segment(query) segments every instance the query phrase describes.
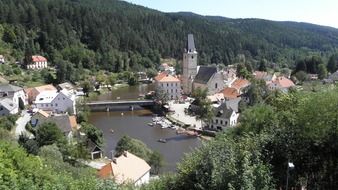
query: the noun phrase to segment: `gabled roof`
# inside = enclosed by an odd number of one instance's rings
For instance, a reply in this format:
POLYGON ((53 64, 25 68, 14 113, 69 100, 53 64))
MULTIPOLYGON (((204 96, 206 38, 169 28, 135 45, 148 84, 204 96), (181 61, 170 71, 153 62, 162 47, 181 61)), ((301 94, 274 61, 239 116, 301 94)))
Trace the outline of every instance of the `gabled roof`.
POLYGON ((241 101, 241 97, 236 97, 238 98, 231 99, 226 101, 226 105, 227 107, 232 109, 233 110, 237 113, 239 112, 239 102, 241 101))
POLYGON ((273 81, 273 83, 282 87, 283 88, 289 88, 295 86, 295 84, 289 79, 283 76, 279 77, 277 77, 277 79, 273 81))
POLYGON ((37 126, 41 125, 41 124, 49 122, 54 123, 55 123, 60 130, 64 133, 68 133, 68 132, 72 131, 72 128, 69 116, 67 115, 59 115, 57 116, 53 116, 45 118, 42 119, 38 121, 37 126))
POLYGON ((22 90, 22 88, 20 87, 9 84, 0 84, 0 92, 16 92, 22 90))
POLYGON ((156 81, 161 82, 180 82, 180 80, 178 78, 168 74, 165 72, 161 72, 163 73, 158 74, 155 78, 156 81))
POLYGON ((234 110, 230 108, 225 104, 227 103, 224 103, 222 104, 214 110, 214 113, 216 117, 225 118, 230 118, 232 114, 234 111, 234 110))
POLYGON ((61 90, 66 89, 66 90, 70 90, 74 89, 74 87, 71 83, 67 82, 65 82, 58 85, 58 86, 61 90))
POLYGON ((32 62, 45 62, 48 60, 44 57, 39 55, 33 55, 32 58, 32 62))
POLYGON ((110 163, 103 167, 99 172, 100 177, 107 177, 111 175, 113 176, 115 180, 118 184, 122 184, 126 182, 131 182, 135 183, 136 182, 150 170, 151 168, 144 160, 127 151, 125 151, 122 155, 116 158, 114 158, 113 162, 110 163))
POLYGON ((207 84, 208 82, 215 73, 217 73, 217 69, 216 67, 200 66, 197 74, 195 77, 194 82, 197 83, 203 84, 207 84))
POLYGON ((1 106, 3 107, 9 111, 10 112, 15 109, 19 107, 12 101, 12 100, 8 98, 3 98, 5 99, 0 99, 0 108, 1 106))
POLYGON ((49 85, 45 85, 34 87, 39 93, 40 93, 44 91, 57 91, 57 89, 51 84, 47 84, 49 85))
POLYGON ((233 99, 238 97, 239 96, 241 95, 239 94, 237 89, 236 88, 228 87, 227 87, 225 88, 220 92, 223 94, 224 98, 229 99, 233 99))
POLYGON ((237 79, 232 83, 231 87, 235 88, 239 91, 243 88, 244 88, 250 85, 250 82, 248 80, 244 79, 237 79))

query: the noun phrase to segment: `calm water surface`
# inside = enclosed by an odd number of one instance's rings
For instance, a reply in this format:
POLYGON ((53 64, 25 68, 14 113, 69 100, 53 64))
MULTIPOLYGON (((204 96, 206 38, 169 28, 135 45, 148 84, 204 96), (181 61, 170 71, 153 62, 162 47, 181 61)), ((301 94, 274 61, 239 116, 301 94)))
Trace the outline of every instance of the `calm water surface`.
POLYGON ((92 112, 90 118, 91 123, 103 131, 105 142, 105 153, 107 157, 111 158, 111 154, 120 138, 125 135, 138 139, 145 143, 151 149, 159 151, 164 156, 165 165, 160 172, 176 171, 176 163, 180 162, 185 153, 191 152, 195 148, 201 145, 201 140, 195 137, 189 137, 180 135, 176 135, 175 130, 169 129, 163 129, 156 127, 151 127, 146 124, 152 121, 152 112, 145 110, 138 110, 140 111, 124 112, 123 116, 120 112, 92 112), (161 143, 157 141, 161 138, 167 138, 167 143, 161 143), (114 133, 110 132, 113 128, 114 133))

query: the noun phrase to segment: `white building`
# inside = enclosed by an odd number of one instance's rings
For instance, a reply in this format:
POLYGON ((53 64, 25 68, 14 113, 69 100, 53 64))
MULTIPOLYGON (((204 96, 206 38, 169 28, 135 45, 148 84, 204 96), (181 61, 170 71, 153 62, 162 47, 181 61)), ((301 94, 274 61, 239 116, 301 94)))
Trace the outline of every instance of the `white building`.
POLYGON ((191 94, 193 89, 193 81, 197 73, 197 58, 198 54, 195 47, 194 39, 192 34, 189 34, 188 37, 187 49, 185 51, 183 55, 183 67, 182 82, 183 92, 186 94, 191 94))
POLYGON ((4 116, 11 115, 18 113, 19 110, 18 105, 13 102, 12 99, 6 98, 2 98, 4 99, 0 99, 0 116, 4 116))
POLYGON ((57 92, 49 91, 45 91, 41 93, 37 96, 35 101, 34 103, 36 108, 46 111, 57 113, 62 113, 69 112, 75 114, 76 114, 76 110, 75 105, 76 103, 75 98, 75 94, 64 90, 63 91, 57 92))
POLYGON ((121 184, 130 183, 134 184, 135 186, 139 186, 143 184, 145 184, 149 182, 150 175, 150 171, 151 167, 142 159, 127 151, 125 151, 122 155, 118 157, 113 159, 113 161, 104 166, 100 169, 98 174, 102 178, 113 178, 117 184, 121 184))
POLYGON ((219 106, 214 109, 214 116, 211 121, 204 126, 204 127, 208 128, 212 130, 223 131, 229 127, 233 127, 237 125, 238 117, 239 117, 238 108, 238 104, 241 99, 242 98, 237 98, 235 99, 229 100, 223 103, 219 106))
POLYGON ((19 109, 19 108, 23 108, 27 103, 25 94, 22 88, 20 87, 8 84, 0 84, 0 99, 9 99, 9 100, 4 100, 3 104, 5 105, 9 105, 13 104, 13 106, 4 106, 11 110, 10 113, 10 114, 14 114, 18 113, 19 109), (14 110, 11 108, 15 108, 14 110), (9 101, 10 100, 11 104, 9 101))
POLYGON ((168 95, 168 99, 172 100, 176 99, 177 100, 181 98, 181 84, 179 79, 178 78, 168 74, 164 72, 162 72, 155 77, 155 83, 156 89, 161 90, 168 95))
POLYGON ((45 57, 38 55, 34 55, 33 57, 32 55, 30 62, 26 64, 27 69, 32 69, 34 70, 46 68, 48 67, 47 63, 47 59, 45 57))

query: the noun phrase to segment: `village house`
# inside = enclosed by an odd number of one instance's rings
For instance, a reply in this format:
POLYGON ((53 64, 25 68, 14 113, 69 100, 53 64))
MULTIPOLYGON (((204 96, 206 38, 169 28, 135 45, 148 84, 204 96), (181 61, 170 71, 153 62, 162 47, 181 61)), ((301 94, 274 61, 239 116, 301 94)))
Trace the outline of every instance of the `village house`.
POLYGON ((232 83, 237 79, 236 70, 235 68, 232 68, 232 66, 227 66, 222 72, 224 80, 224 86, 227 87, 231 86, 232 83))
POLYGON ((224 102, 219 106, 215 108, 214 109, 214 116, 211 121, 205 124, 204 128, 214 130, 220 131, 224 131, 227 128, 236 126, 239 115, 238 110, 238 105, 241 98, 237 98, 235 99, 229 100, 224 102))
POLYGON ((4 99, 0 99, 0 116, 4 116, 11 115, 18 113, 19 110, 18 105, 13 102, 12 99, 6 98, 2 98, 4 99))
POLYGON ((70 116, 66 114, 62 115, 50 115, 47 113, 41 110, 40 110, 32 116, 31 120, 31 124, 33 128, 37 128, 43 124, 46 123, 55 123, 56 125, 67 138, 69 140, 71 140, 73 136, 73 131, 76 131, 77 129, 77 124, 75 116, 70 116))
MULTIPOLYGON (((17 109, 15 109, 16 114, 19 110, 17 110, 19 109, 23 109, 26 104, 27 104, 25 100, 26 100, 26 97, 24 92, 22 88, 20 87, 9 84, 0 84, 0 99, 6 98, 11 100, 12 103, 16 105, 17 109)), ((5 100, 5 102, 9 103, 8 100, 5 100)))
POLYGON ((41 92, 36 98, 34 102, 35 107, 42 110, 49 112, 58 113, 63 113, 76 114, 76 110, 75 106, 76 102, 75 98, 75 94, 64 90, 59 92, 47 91, 41 92))
POLYGON ((289 88, 294 87, 295 85, 291 80, 283 76, 280 76, 278 77, 274 80, 270 82, 267 83, 268 89, 271 90, 280 90, 284 92, 287 92, 289 88))
POLYGON ((328 78, 324 80, 324 82, 331 83, 336 83, 338 80, 338 69, 337 71, 328 76, 328 78))
POLYGON ((237 79, 232 83, 230 87, 233 88, 235 88, 239 94, 243 94, 245 90, 249 85, 250 87, 250 82, 248 80, 239 78, 240 79, 237 79))
POLYGON ((0 64, 4 64, 5 62, 5 57, 2 55, 0 55, 0 64))
POLYGON ((31 59, 27 62, 29 63, 26 63, 26 68, 29 69, 37 70, 40 69, 46 68, 48 67, 47 63, 48 65, 47 59, 45 57, 38 55, 33 55, 32 57, 31 55, 31 59))
POLYGON ((87 140, 87 147, 89 154, 90 152, 90 157, 92 160, 97 159, 99 159, 103 157, 103 152, 100 146, 99 146, 90 140, 87 140))
POLYGON ((207 89, 209 95, 214 94, 220 91, 224 88, 224 78, 221 72, 218 72, 216 67, 200 66, 199 67, 198 72, 193 82, 193 89, 201 88, 202 89, 207 89))
POLYGON ((150 171, 151 167, 142 159, 127 151, 124 151, 124 153, 118 157, 113 159, 113 161, 104 166, 99 170, 98 174, 101 178, 108 179, 110 178, 114 179, 117 184, 121 184, 130 183, 134 184, 135 186, 139 186, 143 184, 145 184, 149 182, 150 175, 150 171))
POLYGON ((255 71, 253 74, 254 78, 257 80, 264 80, 266 82, 272 81, 276 79, 276 74, 272 74, 274 75, 267 73, 269 72, 261 71, 255 71))
POLYGON ((167 95, 170 100, 177 100, 181 98, 181 83, 179 79, 178 78, 168 74, 166 72, 162 72, 155 77, 155 83, 156 89, 162 90, 163 92, 167 94, 167 95))
POLYGON ((75 94, 76 92, 74 85, 68 82, 63 82, 65 83, 58 84, 56 89, 59 91, 67 90, 68 92, 73 93, 75 94))
POLYGON ((52 92, 57 92, 57 87, 56 89, 53 85, 49 84, 48 85, 44 85, 36 87, 24 89, 25 93, 26 93, 27 101, 29 104, 33 104, 33 103, 38 95, 43 92, 47 91, 52 92))

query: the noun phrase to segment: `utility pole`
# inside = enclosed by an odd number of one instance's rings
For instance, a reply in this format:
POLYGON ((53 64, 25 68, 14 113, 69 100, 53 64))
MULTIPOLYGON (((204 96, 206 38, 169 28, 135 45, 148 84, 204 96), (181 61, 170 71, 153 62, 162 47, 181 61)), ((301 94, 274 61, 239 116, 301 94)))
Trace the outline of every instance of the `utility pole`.
POLYGON ((289 175, 289 170, 294 168, 295 167, 293 163, 291 162, 290 161, 288 158, 287 169, 286 184, 286 189, 284 190, 288 190, 288 186, 289 184, 288 185, 289 175))

